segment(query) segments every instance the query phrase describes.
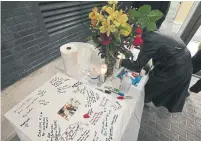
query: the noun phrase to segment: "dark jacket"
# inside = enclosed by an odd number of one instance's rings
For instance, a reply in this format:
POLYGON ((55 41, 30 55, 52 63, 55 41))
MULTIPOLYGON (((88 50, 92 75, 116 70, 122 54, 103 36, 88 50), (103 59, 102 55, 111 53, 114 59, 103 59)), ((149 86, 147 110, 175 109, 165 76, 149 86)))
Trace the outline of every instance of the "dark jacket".
POLYGON ((156 22, 157 28, 159 29, 165 19, 167 14, 169 10, 170 5, 170 1, 120 1, 119 4, 121 5, 118 7, 124 10, 127 8, 125 7, 130 8, 132 5, 132 7, 137 8, 138 8, 144 5, 150 5, 152 8, 152 10, 157 9, 161 11, 164 15, 161 19, 156 22))
MULTIPOLYGON (((192 58, 193 69, 193 73, 196 73, 200 71, 201 69, 201 49, 199 50, 198 51, 192 58)), ((191 91, 195 93, 199 93, 201 90, 201 79, 200 79, 190 88, 190 92, 191 91)))
POLYGON ((198 51, 192 58, 193 68, 193 73, 196 73, 201 70, 201 49, 199 50, 198 51))
POLYGON ((157 106, 164 106, 171 112, 181 112, 185 103, 185 99, 188 94, 188 89, 193 69, 192 67, 191 56, 189 51, 183 41, 178 37, 174 35, 164 35, 158 32, 149 32, 143 36, 144 43, 141 49, 137 60, 133 62, 129 60, 123 60, 121 65, 127 68, 139 72, 148 61, 152 58, 154 67, 154 69, 150 71, 149 75, 149 79, 145 86, 145 103, 152 102, 157 106))

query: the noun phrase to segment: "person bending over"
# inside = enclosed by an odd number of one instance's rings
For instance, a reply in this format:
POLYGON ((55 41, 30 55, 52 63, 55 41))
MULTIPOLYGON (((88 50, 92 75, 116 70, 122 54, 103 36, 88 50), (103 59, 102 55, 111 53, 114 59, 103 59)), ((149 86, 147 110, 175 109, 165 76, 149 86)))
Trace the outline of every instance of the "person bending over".
POLYGON ((122 66, 128 69, 139 72, 146 65, 148 61, 152 58, 154 67, 149 73, 149 79, 145 86, 145 103, 153 102, 156 107, 163 106, 167 108, 169 112, 181 112, 184 106, 185 100, 188 95, 188 90, 193 70, 192 65, 191 56, 189 51, 184 43, 180 38, 175 35, 166 35, 156 31, 154 32, 142 32, 144 33, 142 37, 144 41, 144 43, 141 48, 138 57, 136 61, 132 61, 128 59, 122 60, 122 66))

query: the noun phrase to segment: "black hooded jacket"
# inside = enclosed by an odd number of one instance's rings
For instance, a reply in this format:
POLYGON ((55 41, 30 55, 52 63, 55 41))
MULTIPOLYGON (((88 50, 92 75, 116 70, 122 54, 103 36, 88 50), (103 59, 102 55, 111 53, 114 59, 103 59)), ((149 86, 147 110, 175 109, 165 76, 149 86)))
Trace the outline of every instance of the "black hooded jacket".
POLYGON ((137 61, 125 60, 122 61, 122 66, 129 69, 139 72, 146 64, 152 57, 154 68, 149 73, 149 79, 145 86, 145 103, 152 102, 157 106, 164 106, 171 112, 181 112, 183 108, 185 101, 186 96, 187 97, 188 93, 188 89, 191 78, 192 72, 193 71, 191 57, 190 53, 183 41, 178 37, 174 34, 170 35, 165 35, 158 32, 149 32, 144 34, 143 37, 144 43, 140 50, 137 61))

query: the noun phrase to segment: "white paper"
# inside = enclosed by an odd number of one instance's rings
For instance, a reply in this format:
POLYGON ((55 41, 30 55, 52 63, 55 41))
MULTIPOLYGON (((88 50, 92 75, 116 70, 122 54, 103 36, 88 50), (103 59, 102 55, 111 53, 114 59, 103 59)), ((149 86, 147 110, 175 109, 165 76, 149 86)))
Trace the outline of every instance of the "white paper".
POLYGON ((60 50, 63 62, 65 69, 66 74, 70 76, 75 76, 79 71, 78 55, 78 48, 72 43, 67 43, 69 44, 65 44, 60 47, 60 50))
POLYGON ((108 140, 115 141, 121 129, 124 110, 127 108, 125 102, 117 99, 111 96, 105 94, 101 92, 67 76, 62 74, 57 74, 17 105, 7 113, 5 115, 8 120, 23 133, 32 140, 43 141, 84 141, 91 141, 95 140, 99 141, 104 140, 108 140), (83 118, 83 115, 88 113, 90 117, 87 119, 83 118), (65 107, 67 111, 63 112, 59 111, 65 107))

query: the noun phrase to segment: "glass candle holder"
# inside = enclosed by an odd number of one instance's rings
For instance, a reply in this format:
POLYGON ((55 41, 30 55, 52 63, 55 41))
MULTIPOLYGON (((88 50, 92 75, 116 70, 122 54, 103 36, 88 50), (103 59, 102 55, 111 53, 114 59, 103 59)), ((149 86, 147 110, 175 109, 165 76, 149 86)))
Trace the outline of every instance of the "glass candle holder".
POLYGON ((100 73, 99 80, 101 82, 105 82, 105 75, 107 71, 107 65, 106 64, 102 64, 100 69, 100 73))
POLYGON ((121 64, 122 56, 120 55, 118 55, 116 61, 115 68, 119 69, 121 65, 120 62, 121 64))

